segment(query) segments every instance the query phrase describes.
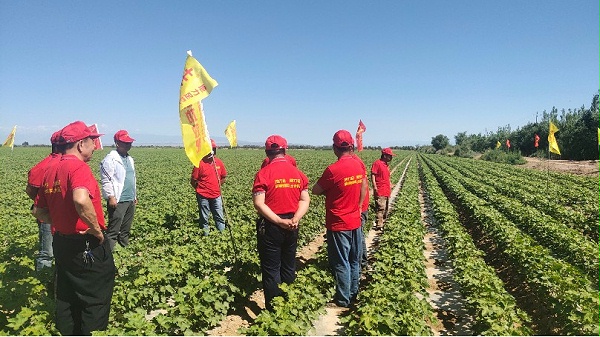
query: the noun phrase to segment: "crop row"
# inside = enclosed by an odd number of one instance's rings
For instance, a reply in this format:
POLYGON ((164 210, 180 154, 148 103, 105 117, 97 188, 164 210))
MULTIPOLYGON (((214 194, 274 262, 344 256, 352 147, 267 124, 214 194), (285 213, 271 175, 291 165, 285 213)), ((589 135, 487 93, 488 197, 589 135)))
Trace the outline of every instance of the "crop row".
POLYGON ((520 289, 526 293, 535 306, 524 308, 533 316, 532 311, 537 311, 537 317, 545 316, 544 322, 538 324, 542 334, 575 334, 584 335, 598 333, 598 291, 591 287, 588 278, 576 268, 561 260, 552 257, 550 251, 536 243, 531 237, 521 231, 489 202, 469 192, 459 181, 456 176, 443 171, 432 158, 425 156, 425 161, 442 187, 446 195, 455 205, 459 212, 473 221, 471 230, 478 232, 486 239, 497 260, 502 260, 507 271, 520 289))
POLYGON ((474 321, 471 327, 475 335, 532 335, 531 331, 526 324, 532 319, 518 307, 515 298, 505 290, 503 282, 496 274, 494 269, 485 262, 484 257, 485 253, 477 248, 471 237, 461 223, 458 214, 443 192, 428 166, 424 164, 420 158, 421 177, 426 193, 426 199, 431 205, 435 219, 435 224, 442 232, 446 245, 446 249, 452 261, 454 272, 454 279, 460 286, 462 295, 466 300, 466 305, 474 321))

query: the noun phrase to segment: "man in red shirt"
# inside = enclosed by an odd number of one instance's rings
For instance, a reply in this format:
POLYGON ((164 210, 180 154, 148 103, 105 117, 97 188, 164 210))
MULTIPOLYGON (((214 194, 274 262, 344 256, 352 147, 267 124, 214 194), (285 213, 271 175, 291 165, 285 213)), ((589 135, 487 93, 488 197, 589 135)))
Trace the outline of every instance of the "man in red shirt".
POLYGON ((279 135, 273 135, 268 137, 265 143, 265 151, 270 163, 256 173, 252 191, 254 208, 260 213, 256 224, 257 236, 257 246, 261 263, 262 280, 267 310, 273 310, 271 302, 273 298, 282 294, 278 284, 285 283, 292 283, 295 279, 295 263, 298 235, 299 222, 308 209, 310 198, 308 191, 308 177, 285 158, 285 150, 287 146, 287 141, 279 135))
POLYGON ((388 165, 394 155, 390 147, 382 149, 381 158, 372 163, 371 174, 376 210, 377 227, 382 229, 384 221, 387 217, 389 206, 389 199, 391 192, 390 172, 388 165))
POLYGON ((226 168, 221 160, 216 157, 217 144, 211 138, 212 152, 201 159, 198 167, 194 167, 192 171, 190 182, 195 191, 199 210, 199 223, 205 236, 209 234, 209 223, 208 225, 209 214, 212 213, 217 228, 221 233, 225 228, 225 221, 221 191, 221 186, 225 181, 227 174, 226 168))
POLYGON ((361 207, 365 197, 368 186, 365 171, 359 161, 355 160, 352 155, 354 144, 351 134, 346 130, 340 130, 333 135, 333 150, 338 159, 335 163, 328 166, 312 189, 312 194, 325 196, 328 260, 336 281, 336 290, 334 302, 337 306, 348 307, 355 298, 358 292, 363 235, 361 228, 361 207))
POLYGON ((43 222, 51 223, 54 234, 53 243, 56 266, 56 326, 62 335, 91 335, 91 331, 104 330, 107 326, 116 269, 110 247, 102 231, 106 229, 99 186, 87 162, 92 158, 95 146, 94 139, 102 135, 92 132, 82 121, 76 121, 62 128, 58 143, 64 145, 64 153, 58 163, 47 168, 33 211, 34 215, 43 222))
MULTIPOLYGON (((57 143, 61 131, 56 131, 50 138, 52 148, 50 156, 49 155, 29 170, 28 175, 28 181, 25 191, 31 200, 35 201, 38 191, 42 184, 45 172, 48 167, 58 162, 62 156, 61 152, 62 150, 57 143)), ((35 260, 35 268, 37 272, 45 268, 51 268, 53 259, 52 238, 51 224, 42 222, 36 219, 39 231, 38 234, 40 248, 35 260)))

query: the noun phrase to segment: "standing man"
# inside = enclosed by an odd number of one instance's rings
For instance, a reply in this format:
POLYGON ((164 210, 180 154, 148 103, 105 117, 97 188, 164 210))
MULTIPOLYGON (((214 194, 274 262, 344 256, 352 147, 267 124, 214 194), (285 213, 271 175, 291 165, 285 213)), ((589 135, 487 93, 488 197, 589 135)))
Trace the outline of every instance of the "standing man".
POLYGON ((390 172, 388 165, 394 155, 390 147, 382 149, 381 158, 372 163, 371 174, 376 212, 376 217, 377 221, 376 226, 378 228, 383 228, 384 221, 387 217, 389 208, 389 199, 391 192, 390 172))
POLYGON ((120 130, 115 133, 114 138, 116 149, 109 152, 100 164, 100 171, 102 187, 102 195, 107 201, 107 211, 109 220, 107 234, 112 251, 117 243, 125 248, 129 243, 130 233, 137 203, 136 175, 133 158, 128 153, 135 139, 131 138, 126 130, 120 130))
MULTIPOLYGON (((52 148, 49 155, 29 170, 28 175, 28 181, 25 191, 30 199, 34 201, 43 182, 44 175, 47 168, 51 165, 53 165, 59 161, 62 155, 58 145, 58 138, 60 135, 60 131, 53 133, 50 139, 52 148)), ((36 219, 38 226, 39 250, 35 260, 35 270, 39 271, 45 268, 52 268, 53 256, 51 224, 42 222, 40 220, 36 219)))
POLYGON ((54 234, 53 244, 56 266, 56 326, 62 335, 91 335, 92 331, 103 330, 107 327, 116 269, 110 247, 103 233, 105 225, 99 186, 87 162, 92 158, 95 145, 93 139, 102 135, 90 131, 82 121, 76 121, 64 127, 58 141, 65 146, 64 154, 56 165, 48 167, 44 176, 42 187, 39 189, 37 202, 33 210, 34 216, 46 223, 51 223, 54 234))
POLYGON ((226 169, 222 161, 216 157, 217 144, 211 138, 212 152, 204 157, 199 163, 199 167, 194 167, 192 171, 190 183, 195 190, 199 211, 199 223, 205 236, 209 234, 209 223, 208 225, 209 214, 212 213, 217 228, 221 233, 225 228, 225 222, 221 190, 221 186, 225 181, 227 173, 226 169))
POLYGON ((358 293, 363 236, 361 228, 361 205, 364 200, 368 186, 363 167, 352 155, 354 144, 351 134, 346 130, 338 130, 333 137, 333 150, 338 160, 326 168, 322 175, 312 189, 312 193, 316 195, 325 195, 327 239, 327 248, 330 267, 336 280, 336 290, 334 302, 337 306, 348 308, 358 293))
POLYGON ((285 283, 290 284, 295 280, 296 270, 295 262, 298 237, 298 230, 299 222, 308 209, 310 198, 308 191, 308 177, 285 158, 285 150, 287 146, 287 141, 279 135, 273 135, 268 137, 265 143, 265 151, 270 163, 258 171, 255 177, 252 191, 253 195, 253 203, 260 216, 256 223, 257 237, 257 246, 261 263, 262 281, 265 297, 266 309, 272 311, 273 309, 271 302, 273 298, 282 294, 278 284, 285 283))

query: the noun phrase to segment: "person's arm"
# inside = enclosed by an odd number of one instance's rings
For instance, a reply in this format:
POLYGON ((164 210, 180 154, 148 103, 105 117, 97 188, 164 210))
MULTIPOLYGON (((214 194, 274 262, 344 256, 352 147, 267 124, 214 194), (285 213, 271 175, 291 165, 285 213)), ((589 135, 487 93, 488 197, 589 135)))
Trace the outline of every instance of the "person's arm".
POLYGON ((102 191, 103 197, 107 200, 108 206, 115 209, 118 203, 115 196, 114 181, 113 183, 115 171, 114 161, 109 158, 110 154, 100 163, 100 171, 102 191))
POLYGON ((316 183, 311 190, 312 194, 317 195, 322 195, 326 192, 325 191, 318 183, 316 183))
POLYGON ((365 176, 362 180, 360 196, 359 201, 359 209, 362 210, 362 205, 367 194, 368 185, 368 181, 366 177, 365 176))
POLYGON ((39 188, 33 186, 28 184, 26 187, 25 191, 28 196, 31 200, 35 200, 36 197, 38 193, 39 188))
POLYGON ((306 213, 308 209, 310 202, 310 196, 308 192, 308 190, 305 190, 301 191, 300 199, 298 203, 298 208, 294 214, 292 221, 294 228, 297 228, 300 220, 306 213))
POLYGON ((253 203, 256 210, 258 211, 259 215, 263 216, 266 220, 279 226, 285 229, 289 229, 292 225, 292 219, 282 219, 270 209, 270 207, 265 204, 265 193, 253 193, 253 203))
POLYGON ((104 241, 104 237, 97 219, 95 210, 87 189, 83 188, 76 188, 73 192, 73 201, 77 212, 79 216, 82 220, 89 228, 84 231, 80 232, 80 234, 90 234, 96 237, 100 240, 100 244, 104 241))
POLYGON ((377 197, 378 195, 376 180, 376 174, 372 173, 371 174, 371 178, 373 187, 373 191, 374 197, 377 197))
POLYGON ((33 216, 43 223, 52 223, 52 220, 50 216, 49 210, 46 208, 40 208, 34 205, 32 211, 33 216))

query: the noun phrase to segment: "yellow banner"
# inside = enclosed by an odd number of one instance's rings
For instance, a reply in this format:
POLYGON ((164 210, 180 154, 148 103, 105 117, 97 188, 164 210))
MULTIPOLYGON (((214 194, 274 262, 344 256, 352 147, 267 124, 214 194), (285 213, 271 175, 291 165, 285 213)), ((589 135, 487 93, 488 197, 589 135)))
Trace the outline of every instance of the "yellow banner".
POLYGON ((231 148, 236 147, 237 147, 237 141, 236 126, 236 122, 234 119, 227 127, 224 132, 225 132, 225 135, 229 142, 231 148))
POLYGON ((549 151, 556 154, 560 155, 561 154, 555 137, 553 134, 559 130, 552 122, 550 122, 549 131, 548 141, 549 143, 549 151))
POLYGON ((188 157, 194 166, 198 167, 201 159, 212 151, 210 138, 204 116, 201 100, 207 97, 218 84, 206 71, 198 61, 188 52, 181 83, 179 109, 184 149, 188 157))
POLYGON ((14 140, 17 126, 15 125, 5 141, 2 145, 4 147, 11 147, 11 150, 14 146, 14 140))
POLYGON ((496 149, 500 148, 501 144, 498 140, 497 142, 496 147, 496 149))

